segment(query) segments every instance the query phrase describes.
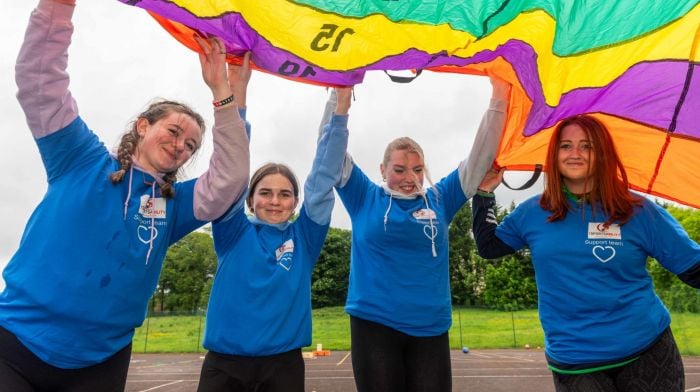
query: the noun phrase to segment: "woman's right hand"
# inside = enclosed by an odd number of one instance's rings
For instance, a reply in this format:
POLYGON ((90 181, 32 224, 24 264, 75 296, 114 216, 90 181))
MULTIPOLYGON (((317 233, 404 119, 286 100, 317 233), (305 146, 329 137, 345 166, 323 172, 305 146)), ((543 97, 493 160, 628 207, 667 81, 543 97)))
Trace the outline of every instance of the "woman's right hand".
POLYGON ((230 87, 235 97, 237 105, 242 108, 246 106, 247 88, 252 74, 252 70, 250 66, 250 62, 251 52, 246 52, 243 57, 240 65, 232 63, 228 63, 228 79, 230 87))

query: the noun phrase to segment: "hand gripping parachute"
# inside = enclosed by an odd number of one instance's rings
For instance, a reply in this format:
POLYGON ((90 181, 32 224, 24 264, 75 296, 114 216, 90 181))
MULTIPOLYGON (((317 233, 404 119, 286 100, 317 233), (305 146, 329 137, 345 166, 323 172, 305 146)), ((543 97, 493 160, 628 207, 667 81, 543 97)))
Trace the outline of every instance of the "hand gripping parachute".
POLYGON ((148 10, 176 39, 196 51, 193 34, 220 36, 226 42, 231 61, 251 50, 255 68, 297 81, 323 85, 354 85, 362 82, 365 71, 422 70, 483 75, 503 79, 512 84, 506 128, 494 144, 497 165, 512 170, 532 170, 544 163, 547 143, 557 122, 574 114, 589 113, 608 124, 634 189, 700 208, 700 70, 698 66, 700 39, 700 0, 594 0, 582 1, 556 0, 314 0, 118 0, 148 10))

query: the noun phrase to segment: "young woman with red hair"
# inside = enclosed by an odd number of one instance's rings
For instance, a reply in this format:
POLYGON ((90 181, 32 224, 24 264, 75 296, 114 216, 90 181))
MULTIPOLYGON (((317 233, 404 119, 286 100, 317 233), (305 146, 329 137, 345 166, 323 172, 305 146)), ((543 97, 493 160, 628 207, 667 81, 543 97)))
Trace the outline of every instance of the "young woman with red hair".
POLYGON ((522 203, 498 225, 493 212, 494 200, 493 191, 502 180, 502 171, 493 170, 485 176, 473 201, 473 230, 480 256, 487 258, 497 258, 527 247, 531 252, 539 294, 539 315, 545 335, 545 352, 557 391, 630 391, 684 391, 684 374, 682 360, 670 329, 670 314, 654 291, 652 280, 646 269, 646 258, 652 257, 690 286, 700 287, 700 247, 667 211, 645 198, 630 192, 626 173, 607 128, 592 115, 578 115, 562 121, 556 128, 550 141, 546 163, 546 180, 544 192, 522 203))

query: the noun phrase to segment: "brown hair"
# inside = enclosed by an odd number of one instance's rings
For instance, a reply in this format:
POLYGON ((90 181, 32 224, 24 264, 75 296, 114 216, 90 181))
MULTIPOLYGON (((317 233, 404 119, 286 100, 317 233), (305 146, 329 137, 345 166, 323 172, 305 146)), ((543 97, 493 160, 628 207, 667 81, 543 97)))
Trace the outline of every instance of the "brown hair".
POLYGON ((570 206, 563 191, 562 176, 559 169, 558 160, 562 132, 565 127, 572 125, 577 125, 583 129, 592 146, 591 153, 595 158, 593 167, 589 167, 590 175, 590 191, 586 199, 592 206, 594 212, 597 202, 608 217, 605 224, 609 225, 614 222, 625 223, 632 217, 634 207, 641 204, 641 198, 630 192, 627 174, 616 150, 613 140, 604 124, 592 116, 583 114, 571 117, 561 121, 555 129, 549 143, 546 161, 546 176, 544 192, 540 200, 540 206, 544 209, 553 213, 547 218, 550 222, 563 219, 569 210, 570 206))
MULTIPOLYGON (((199 126, 203 135, 205 130, 205 123, 201 115, 200 115, 186 105, 175 101, 162 100, 150 104, 146 110, 137 116, 135 120, 131 123, 129 130, 122 135, 117 152, 117 158, 121 165, 120 169, 110 174, 109 177, 112 183, 117 184, 122 180, 127 171, 131 168, 133 155, 140 139, 137 129, 137 122, 142 118, 147 120, 149 124, 153 124, 174 112, 184 114, 192 118, 199 126)), ((172 185, 176 180, 180 172, 179 168, 173 172, 164 173, 163 179, 164 183, 160 186, 160 190, 163 197, 168 198, 174 197, 174 190, 172 185)))
MULTIPOLYGON (((409 137, 399 137, 390 142, 387 146, 385 150, 382 164, 386 167, 391 159, 391 156, 394 151, 404 151, 407 153, 416 153, 423 162, 424 177, 432 187, 433 183, 430 177, 428 169, 425 163, 424 154, 422 149, 416 141, 409 137)), ((423 184, 418 184, 420 188, 423 184)))
POLYGON ((257 169, 251 178, 246 199, 246 202, 251 212, 253 208, 253 198, 255 189, 260 181, 266 176, 274 174, 279 174, 287 178, 292 185, 294 196, 297 200, 299 197, 299 188, 298 181, 292 170, 287 165, 279 163, 270 162, 257 169))

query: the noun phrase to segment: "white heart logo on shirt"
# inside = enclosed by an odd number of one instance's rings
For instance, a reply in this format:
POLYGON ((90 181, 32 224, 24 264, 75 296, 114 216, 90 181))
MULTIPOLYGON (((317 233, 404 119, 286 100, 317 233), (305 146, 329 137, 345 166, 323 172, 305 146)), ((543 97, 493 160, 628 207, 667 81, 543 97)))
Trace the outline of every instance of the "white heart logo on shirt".
POLYGON ((615 249, 611 246, 594 246, 592 250, 593 255, 601 262, 605 263, 615 257, 616 253, 615 249))
POLYGON ((424 234, 427 238, 432 240, 436 238, 437 234, 437 227, 435 226, 425 225, 423 228, 424 234))
POLYGON ((138 226, 137 235, 139 239, 139 240, 145 244, 147 244, 156 239, 158 235, 158 231, 156 227, 153 227, 153 236, 151 240, 150 233, 151 228, 141 225, 138 226), (147 233, 145 233, 148 237, 148 239, 144 240, 141 233, 142 229, 143 230, 147 233))

